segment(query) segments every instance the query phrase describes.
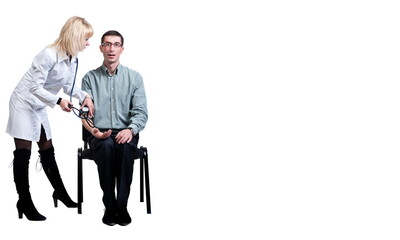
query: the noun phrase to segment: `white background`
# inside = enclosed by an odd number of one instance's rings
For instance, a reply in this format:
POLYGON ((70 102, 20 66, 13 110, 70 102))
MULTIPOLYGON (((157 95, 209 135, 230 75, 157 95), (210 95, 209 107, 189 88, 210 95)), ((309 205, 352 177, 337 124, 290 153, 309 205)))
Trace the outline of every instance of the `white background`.
MULTIPOLYGON (((2 5, 0 16, 1 75, 0 122, 5 131, 8 115, 8 99, 14 87, 30 65, 33 58, 41 49, 56 39, 62 26, 70 16, 77 15, 85 18, 93 25, 95 33, 88 48, 80 54, 78 85, 83 74, 101 64, 102 56, 98 50, 101 34, 115 28, 125 36, 125 50, 121 58, 121 63, 143 74, 148 99, 149 121, 139 143, 149 148, 153 214, 147 216, 144 203, 139 203, 138 173, 135 175, 129 207, 134 222, 126 227, 102 225, 103 206, 94 162, 84 162, 85 199, 82 216, 61 204, 57 209, 52 206, 52 189, 43 172, 36 172, 37 146, 33 147, 30 169, 31 190, 36 207, 47 219, 44 223, 18 219, 16 207, 17 195, 10 166, 14 147, 12 138, 5 133, 0 135, 2 159, 0 166, 0 225, 2 238, 75 239, 84 235, 96 239, 123 238, 136 239, 281 239, 399 239, 400 210, 399 173, 400 116, 399 112, 400 18, 398 1, 310 1, 258 1, 254 0, 238 1, 151 1, 28 1, 14 0, 2 5)), ((72 198, 76 200, 76 150, 80 145, 80 122, 75 116, 56 108, 48 109, 58 164, 65 184, 72 198)))

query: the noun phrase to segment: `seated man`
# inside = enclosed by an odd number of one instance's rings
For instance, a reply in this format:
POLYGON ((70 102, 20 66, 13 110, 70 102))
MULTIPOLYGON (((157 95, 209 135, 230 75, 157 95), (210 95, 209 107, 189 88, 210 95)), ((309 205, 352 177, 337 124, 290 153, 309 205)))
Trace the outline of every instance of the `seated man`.
POLYGON ((94 126, 90 126, 86 121, 82 120, 84 127, 92 134, 89 138, 89 145, 93 152, 94 160, 97 164, 100 183, 103 194, 103 201, 105 208, 103 223, 111 226, 117 224, 125 226, 131 222, 131 218, 127 210, 127 204, 132 180, 134 159, 133 158, 134 152, 137 148, 139 137, 139 132, 144 129, 148 118, 146 96, 142 76, 137 72, 120 64, 119 58, 123 51, 124 38, 118 31, 108 31, 102 36, 100 49, 104 58, 102 66, 87 73, 82 79, 82 89, 92 97, 95 106, 94 121, 94 126), (115 187, 118 192, 115 194, 115 187))

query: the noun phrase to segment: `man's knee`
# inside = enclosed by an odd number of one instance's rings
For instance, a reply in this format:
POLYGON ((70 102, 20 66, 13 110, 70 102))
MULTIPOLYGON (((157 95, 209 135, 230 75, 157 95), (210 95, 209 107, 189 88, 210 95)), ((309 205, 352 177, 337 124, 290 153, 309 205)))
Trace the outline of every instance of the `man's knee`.
POLYGON ((93 150, 106 148, 109 149, 114 147, 114 141, 111 139, 113 138, 99 139, 95 137, 93 135, 90 140, 90 146, 93 150))
POLYGON ((111 138, 103 139, 97 139, 93 137, 92 141, 90 143, 90 147, 92 150, 95 160, 99 158, 109 158, 114 155, 114 142, 111 138))

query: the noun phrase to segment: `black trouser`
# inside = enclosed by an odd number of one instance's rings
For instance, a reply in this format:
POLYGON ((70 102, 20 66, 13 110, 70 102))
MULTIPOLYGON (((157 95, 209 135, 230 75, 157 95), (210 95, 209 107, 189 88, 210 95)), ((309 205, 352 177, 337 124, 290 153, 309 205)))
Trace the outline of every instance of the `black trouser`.
POLYGON ((89 136, 89 143, 92 150, 94 159, 97 165, 100 183, 100 185, 103 191, 103 202, 106 209, 126 208, 127 206, 133 174, 134 156, 134 152, 137 148, 137 145, 139 138, 138 134, 133 138, 130 143, 120 144, 116 142, 115 137, 120 130, 113 130, 112 135, 106 139, 98 139, 93 136, 89 136), (117 195, 115 195, 115 186, 117 189, 117 195))

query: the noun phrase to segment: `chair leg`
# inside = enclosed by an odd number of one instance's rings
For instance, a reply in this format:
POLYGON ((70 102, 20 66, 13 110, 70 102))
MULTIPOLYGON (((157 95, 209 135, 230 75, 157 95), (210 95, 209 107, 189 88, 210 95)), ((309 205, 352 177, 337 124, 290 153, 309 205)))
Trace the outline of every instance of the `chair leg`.
POLYGON ((144 183, 143 166, 144 158, 142 157, 139 159, 140 163, 140 202, 144 202, 144 183))
POLYGON ((147 213, 150 214, 151 214, 151 206, 150 191, 149 174, 148 157, 148 155, 147 148, 144 148, 144 163, 145 179, 146 195, 147 213))
POLYGON ((82 214, 82 210, 83 194, 83 188, 82 163, 82 148, 78 148, 78 155, 77 160, 78 160, 77 164, 78 168, 77 178, 78 177, 77 181, 78 187, 77 185, 78 193, 78 214, 82 214))

